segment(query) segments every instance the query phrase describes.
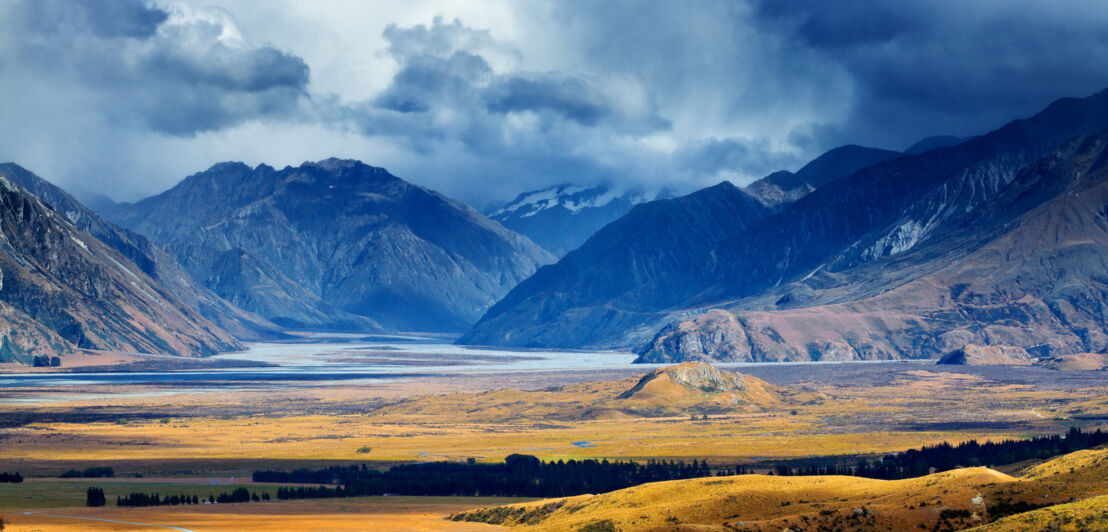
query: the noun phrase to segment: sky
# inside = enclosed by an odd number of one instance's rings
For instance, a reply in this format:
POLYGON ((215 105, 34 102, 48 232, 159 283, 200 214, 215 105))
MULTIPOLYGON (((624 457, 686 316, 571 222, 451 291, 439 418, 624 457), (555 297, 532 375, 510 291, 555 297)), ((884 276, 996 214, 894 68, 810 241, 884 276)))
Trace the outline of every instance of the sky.
POLYGON ((15 162, 85 198, 100 194, 128 202, 165 190, 188 175, 228 160, 281 167, 330 157, 355 158, 486 210, 525 191, 561 183, 603 183, 626 189, 689 191, 727 179, 740 186, 779 169, 795 170, 827 149, 849 143, 900 150, 929 135, 976 135, 1035 112, 1059 97, 1087 95, 1108 88, 1108 2, 1097 0, 897 0, 566 1, 340 1, 0 0, 0 160, 15 162))

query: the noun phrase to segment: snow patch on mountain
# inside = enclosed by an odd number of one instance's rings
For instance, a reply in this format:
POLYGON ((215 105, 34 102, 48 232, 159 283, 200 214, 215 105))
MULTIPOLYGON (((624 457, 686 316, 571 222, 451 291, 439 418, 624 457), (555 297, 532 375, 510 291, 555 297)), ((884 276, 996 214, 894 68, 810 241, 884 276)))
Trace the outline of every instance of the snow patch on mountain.
MULTIPOLYGON (((501 208, 489 213, 489 218, 502 219, 513 217, 524 218, 533 216, 544 210, 560 207, 575 215, 588 208, 601 208, 621 197, 620 193, 607 187, 601 186, 587 187, 571 184, 563 184, 544 189, 528 192, 521 194, 514 200, 501 208)), ((634 205, 646 201, 645 195, 632 195, 628 197, 634 205)))

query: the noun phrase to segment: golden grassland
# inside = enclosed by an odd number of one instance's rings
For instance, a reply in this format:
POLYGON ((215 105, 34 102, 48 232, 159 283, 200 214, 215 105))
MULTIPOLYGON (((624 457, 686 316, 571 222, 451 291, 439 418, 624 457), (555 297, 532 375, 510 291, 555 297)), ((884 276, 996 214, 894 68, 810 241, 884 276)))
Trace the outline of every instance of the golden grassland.
POLYGON ((198 531, 243 531, 282 532, 290 530, 335 531, 426 532, 449 531, 468 532, 504 529, 500 527, 478 523, 457 523, 444 520, 444 516, 465 508, 509 502, 510 499, 465 497, 449 498, 417 497, 366 497, 354 499, 297 501, 138 508, 61 508, 37 511, 29 515, 20 512, 3 515, 8 524, 4 532, 119 531, 163 531, 169 526, 198 531), (141 524, 112 523, 92 520, 99 519, 141 524))
POLYGON ((1038 530, 1027 526, 1054 522, 1096 531, 1089 523, 1104 523, 1108 508, 1104 494, 1108 493, 1108 448, 1064 456, 1028 470, 1026 476, 1015 478, 988 468, 965 468, 912 479, 889 481, 837 476, 787 477, 752 475, 685 480, 648 484, 600 495, 588 495, 475 510, 453 516, 454 520, 504 524, 528 531, 595 530, 880 530, 941 529, 958 530, 985 524, 999 516, 999 503, 1020 503, 1051 506, 1036 513, 995 522, 996 530, 1038 530))
POLYGON ((972 529, 978 532, 1022 532, 1030 530, 1046 530, 1072 532, 1108 530, 1108 494, 1075 502, 1057 505, 1007 517, 984 526, 972 529))
MULTIPOLYGON (((784 389, 752 379, 750 393, 721 396, 658 385, 629 400, 617 397, 639 381, 635 377, 527 391, 481 388, 456 380, 357 386, 348 385, 160 395, 164 390, 136 386, 87 389, 88 398, 65 398, 50 403, 0 406, 0 420, 23 420, 0 424, 0 471, 19 471, 33 478, 20 485, 0 486, 0 513, 20 530, 141 529, 128 525, 78 521, 21 513, 47 507, 85 515, 206 530, 357 530, 445 530, 485 525, 444 521, 442 516, 494 502, 409 500, 410 511, 393 512, 401 499, 279 502, 142 509, 80 509, 85 486, 104 486, 109 499, 131 490, 205 495, 233 489, 221 483, 232 474, 242 483, 253 469, 319 467, 336 463, 459 460, 499 461, 511 453, 531 454, 546 460, 595 458, 707 460, 715 464, 834 455, 879 454, 948 441, 995 440, 1061 432, 1070 426, 1097 427, 1107 408, 1108 384, 1066 389, 998 382, 977 375, 921 369, 899 372, 894 378, 874 384, 799 385, 784 389), (122 475, 157 478, 73 481, 47 480, 67 469, 107 465, 122 475)), ((586 514, 579 501, 548 512, 569 527, 615 518, 629 529, 674 529, 693 522, 761 529, 823 525, 932 526, 941 522, 942 508, 970 511, 970 517, 947 516, 945 524, 962 528, 978 524, 971 501, 978 495, 1050 505, 1100 494, 1104 455, 1079 453, 1021 473, 1028 479, 1016 481, 994 471, 979 469, 951 472, 925 480, 889 482, 842 477, 811 479, 757 476, 699 479, 688 490, 666 494, 661 485, 632 488, 631 507, 592 498, 586 514), (668 513, 645 499, 682 499, 682 506, 668 513), (743 513, 752 501, 762 501, 764 514, 743 513), (736 500, 719 504, 713 494, 736 500)), ((551 501, 526 506, 541 509, 551 501)))
POLYGON ((882 386, 799 389, 787 393, 799 398, 771 405, 740 404, 726 410, 714 404, 708 420, 691 420, 688 414, 646 418, 617 408, 615 396, 634 384, 635 378, 527 392, 511 390, 422 396, 382 403, 352 414, 348 406, 359 390, 350 388, 325 388, 274 393, 202 394, 70 401, 37 408, 39 413, 100 412, 111 410, 135 417, 97 422, 33 422, 0 430, 0 465, 33 471, 44 466, 49 471, 81 464, 98 465, 110 462, 255 460, 332 461, 400 461, 474 458, 495 462, 512 453, 527 453, 546 459, 616 458, 708 459, 716 463, 820 455, 883 453, 947 441, 992 440, 1061 431, 1080 420, 1072 417, 1083 402, 1097 408, 1108 387, 1077 390, 1040 390, 1031 386, 988 383, 975 376, 918 371, 882 386), (235 414, 242 405, 262 405, 269 410, 247 415, 235 414), (163 412, 165 417, 142 419, 142 412, 163 412))

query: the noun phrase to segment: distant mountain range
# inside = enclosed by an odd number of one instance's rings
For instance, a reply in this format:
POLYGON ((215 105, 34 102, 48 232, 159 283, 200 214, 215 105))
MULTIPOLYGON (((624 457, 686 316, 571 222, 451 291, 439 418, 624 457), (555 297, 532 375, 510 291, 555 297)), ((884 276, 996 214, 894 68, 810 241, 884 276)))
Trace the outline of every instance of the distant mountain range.
POLYGON ((240 341, 281 338, 286 329, 464 332, 461 344, 570 348, 635 348, 641 362, 881 359, 934 357, 973 345, 989 349, 1007 345, 1039 358, 1108 351, 1108 97, 1107 90, 1083 99, 1060 99, 1036 115, 972 139, 927 138, 901 153, 850 145, 831 150, 795 172, 776 172, 741 190, 726 181, 682 197, 655 199, 603 187, 565 185, 528 193, 485 216, 462 204, 357 161, 332 159, 281 169, 224 162, 189 177, 162 194, 129 205, 97 200, 99 215, 68 194, 15 164, 0 164, 0 362, 89 349, 195 356, 242 348, 240 341))
MULTIPOLYGON (((1106 349, 1104 308, 1108 308, 1105 226, 1101 131, 1108 129, 1108 91, 1085 98, 1059 100, 1038 114, 974 139, 933 141, 904 155, 850 148, 875 162, 852 171, 833 172, 799 199, 776 192, 761 201, 725 183, 682 198, 639 205, 552 266, 546 266, 499 301, 461 341, 465 343, 541 347, 637 347, 641 361, 722 360, 810 360, 932 357, 967 344, 1012 344, 1036 353, 1055 354, 1106 349)), ((803 190, 809 187, 782 187, 775 190, 803 190)))
POLYGON ((135 203, 109 206, 108 218, 151 239, 176 258, 194 279, 230 302, 288 328, 348 330, 464 331, 497 299, 553 257, 526 238, 508 230, 465 205, 357 161, 332 159, 277 170, 264 164, 253 169, 241 163, 222 163, 189 177, 162 194, 135 203))
MULTIPOLYGON (((33 176, 24 175, 13 164, 0 167, 0 319, 0 361, 29 363, 34 356, 66 355, 77 349, 90 349, 195 356, 243 348, 242 344, 154 280, 128 256, 82 230, 68 216, 79 218, 79 213, 50 205, 16 183, 16 179, 35 184, 33 176)), ((126 242, 141 256, 141 238, 126 242)), ((77 221, 92 226, 103 222, 97 219, 77 221)), ((38 189, 46 198, 58 190, 38 189)), ((59 205, 71 198, 54 196, 59 205)))
POLYGON ((488 217, 510 229, 526 236, 557 257, 563 256, 583 243, 599 229, 630 211, 632 207, 649 199, 643 192, 619 192, 605 185, 587 186, 564 184, 524 193, 502 207, 488 213, 488 217))

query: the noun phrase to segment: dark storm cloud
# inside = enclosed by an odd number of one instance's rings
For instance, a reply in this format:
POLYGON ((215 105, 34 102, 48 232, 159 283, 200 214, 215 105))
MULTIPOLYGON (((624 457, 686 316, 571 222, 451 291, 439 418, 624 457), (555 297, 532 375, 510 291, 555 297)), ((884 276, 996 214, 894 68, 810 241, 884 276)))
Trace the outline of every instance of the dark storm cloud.
POLYGON ((1077 2, 908 0, 893 3, 847 0, 836 2, 807 2, 795 0, 766 0, 755 2, 757 22, 790 39, 798 50, 812 50, 845 69, 857 85, 855 109, 850 119, 827 129, 827 143, 892 141, 903 144, 922 136, 941 133, 976 134, 1015 118, 1023 117, 1061 96, 1083 96, 1108 86, 1108 37, 1105 4, 1101 2, 1077 2))
POLYGON ((132 2, 113 0, 93 0, 74 2, 59 0, 43 0, 21 3, 16 7, 28 27, 40 32, 53 33, 72 30, 76 28, 89 31, 98 36, 107 38, 120 37, 142 38, 152 36, 156 30, 168 17, 168 13, 156 7, 148 6, 140 2, 132 2))
POLYGON ((367 10, 317 3, 259 3, 246 0, 9 0, 0 6, 0 114, 21 128, 0 130, 0 158, 15 159, 47 175, 80 180, 88 173, 114 176, 120 190, 164 188, 182 176, 227 158, 286 165, 335 155, 358 158, 482 207, 525 190, 570 181, 688 190, 727 178, 741 185, 779 169, 794 170, 831 147, 853 143, 900 150, 925 135, 975 135, 1036 111, 1058 97, 1087 95, 1108 86, 1108 5, 1100 0, 984 0, 816 1, 800 0, 584 1, 546 0, 475 10, 443 3, 447 17, 430 18, 426 4, 383 3, 367 10))
POLYGON ((605 100, 586 82, 578 78, 556 78, 549 76, 516 76, 498 81, 486 94, 487 109, 497 114, 524 111, 551 111, 583 125, 593 126, 606 116, 608 110, 605 100))
POLYGON ((520 52, 495 40, 488 31, 469 28, 457 20, 447 23, 437 17, 430 26, 389 27, 382 33, 388 44, 387 51, 399 68, 386 88, 372 100, 362 103, 318 102, 322 113, 354 125, 361 133, 394 141, 402 140, 420 156, 450 161, 456 180, 516 179, 523 171, 531 181, 526 187, 566 180, 568 174, 575 179, 594 179, 619 173, 582 148, 591 144, 605 151, 615 137, 665 131, 672 125, 661 116, 648 91, 637 80, 578 75, 554 71, 533 72, 517 69, 520 52))
POLYGON ((98 0, 90 2, 30 1, 16 5, 12 12, 27 29, 15 43, 19 66, 56 82, 64 91, 83 92, 98 104, 96 110, 112 122, 180 137, 229 127, 247 120, 271 116, 286 116, 295 110, 308 82, 309 69, 302 59, 270 47, 250 47, 226 34, 225 22, 216 17, 199 17, 187 12, 173 14, 138 1, 98 0))

